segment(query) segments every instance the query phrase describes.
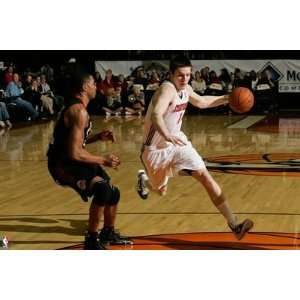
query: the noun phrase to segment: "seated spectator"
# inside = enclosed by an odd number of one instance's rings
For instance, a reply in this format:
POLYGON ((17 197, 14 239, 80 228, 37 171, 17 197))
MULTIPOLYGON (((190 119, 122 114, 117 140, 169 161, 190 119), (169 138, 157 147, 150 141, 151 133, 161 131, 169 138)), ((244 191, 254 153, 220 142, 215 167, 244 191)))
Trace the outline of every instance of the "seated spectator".
POLYGON ((4 73, 4 83, 6 87, 11 81, 13 81, 13 74, 14 70, 12 65, 10 65, 4 73))
POLYGON ((206 66, 200 70, 201 76, 204 80, 206 84, 207 87, 210 83, 209 72, 209 68, 210 67, 206 66))
POLYGON ((251 87, 252 92, 255 88, 258 80, 256 72, 253 70, 251 70, 250 73, 251 87))
POLYGON ((109 69, 106 71, 106 75, 103 81, 101 82, 100 87, 100 92, 105 95, 107 95, 107 93, 108 89, 113 88, 115 88, 115 83, 113 78, 113 74, 111 69, 109 69))
POLYGON ((101 88, 102 78, 100 72, 95 72, 94 77, 95 82, 97 90, 97 93, 101 93, 101 88))
POLYGON ((234 79, 232 85, 233 88, 238 87, 239 87, 243 86, 244 82, 243 83, 243 78, 241 70, 238 68, 236 68, 234 72, 234 79))
POLYGON ((41 75, 45 75, 47 82, 50 82, 48 83, 52 84, 54 80, 54 72, 53 68, 51 68, 49 64, 45 64, 45 65, 41 67, 40 73, 41 75))
POLYGON ((136 77, 134 80, 134 84, 138 84, 143 86, 143 89, 147 89, 146 88, 148 84, 148 80, 145 77, 144 71, 143 68, 140 68, 137 70, 136 77))
POLYGON ((158 73, 155 71, 153 71, 150 78, 149 82, 146 88, 146 90, 150 90, 153 91, 157 90, 160 84, 160 79, 158 73))
MULTIPOLYGON (((54 107, 55 107, 58 112, 62 107, 63 105, 63 97, 61 96, 55 95, 53 91, 51 89, 48 83, 45 75, 41 75, 40 80, 40 84, 38 87, 39 90, 42 96, 46 96, 47 97, 53 99, 52 111, 54 107)), ((45 100, 49 103, 49 99, 45 100)), ((45 99, 47 98, 43 97, 41 98, 45 98, 45 99)), ((43 99, 40 100, 44 101, 43 99)))
POLYGON ((34 107, 37 107, 44 116, 45 118, 48 114, 52 115, 54 114, 53 103, 53 99, 45 94, 42 94, 39 89, 38 85, 38 81, 35 79, 33 79, 29 88, 28 87, 24 93, 24 96, 27 100, 31 102, 34 107))
POLYGON ((272 79, 271 76, 270 72, 267 70, 265 70, 261 75, 261 76, 258 80, 256 84, 256 90, 269 90, 274 88, 275 86, 275 84, 272 79))
POLYGON ((24 91, 21 86, 23 84, 19 81, 19 77, 18 73, 14 73, 13 77, 13 81, 12 81, 8 84, 6 89, 7 101, 8 104, 14 104, 25 112, 27 120, 35 120, 38 116, 39 115, 30 102, 25 100, 20 97, 23 95, 24 91))
POLYGON ((124 76, 125 75, 119 74, 118 78, 116 79, 115 90, 118 91, 120 90, 121 98, 122 103, 125 103, 127 101, 128 91, 128 84, 124 76))
POLYGON ((206 85, 205 81, 202 77, 200 72, 198 71, 196 71, 195 74, 195 78, 192 80, 191 85, 196 93, 203 95, 206 89, 206 85))
POLYGON ((132 89, 132 93, 128 96, 128 99, 125 108, 125 114, 128 115, 134 115, 136 114, 141 115, 145 109, 145 97, 143 92, 141 92, 141 90, 140 85, 134 85, 132 89))
POLYGON ((26 73, 25 80, 23 86, 24 91, 31 86, 32 79, 32 75, 28 73, 27 75, 26 73))
POLYGON ((109 116, 113 114, 118 116, 119 115, 120 115, 123 109, 122 107, 121 96, 121 88, 118 88, 116 92, 114 89, 115 88, 110 88, 107 90, 106 101, 106 102, 102 109, 104 110, 107 116, 109 116))
POLYGON ((10 117, 5 104, 4 102, 0 102, 0 128, 3 128, 7 126, 9 128, 13 127, 10 121, 10 117))
POLYGON ((224 90, 225 90, 226 93, 228 90, 229 85, 231 82, 231 77, 227 69, 226 68, 222 68, 224 69, 221 69, 221 73, 219 77, 219 81, 220 80, 224 90))
POLYGON ((127 84, 127 91, 131 90, 134 84, 135 77, 133 76, 128 76, 126 80, 127 84))

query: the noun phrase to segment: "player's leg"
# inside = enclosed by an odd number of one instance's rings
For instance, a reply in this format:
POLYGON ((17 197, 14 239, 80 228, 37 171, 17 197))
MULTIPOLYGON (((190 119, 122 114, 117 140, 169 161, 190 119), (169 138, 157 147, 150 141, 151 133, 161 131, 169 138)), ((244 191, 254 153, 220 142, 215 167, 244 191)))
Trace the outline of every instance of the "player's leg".
POLYGON ((247 219, 242 222, 238 222, 237 218, 232 212, 226 199, 220 187, 210 174, 206 168, 190 172, 192 176, 204 186, 211 200, 216 207, 225 218, 227 221, 230 228, 235 234, 238 239, 240 239, 253 227, 253 223, 251 220, 247 219))
MULTIPOLYGON (((104 244, 100 241, 99 237, 99 233, 101 218, 103 214, 104 210, 104 203, 99 199, 99 195, 96 196, 94 195, 93 199, 90 206, 89 212, 88 229, 86 233, 85 240, 84 245, 85 243, 84 249, 87 250, 104 250, 105 248, 104 244)), ((98 176, 97 176, 92 179, 89 187, 91 195, 93 190, 94 192, 94 188, 95 184, 99 184, 99 183, 104 181, 104 179, 98 176)))
POLYGON ((175 163, 174 169, 175 167, 182 175, 191 175, 199 182, 204 186, 211 200, 216 207, 220 212, 226 219, 230 228, 235 234, 238 239, 240 239, 252 228, 253 224, 252 220, 247 219, 240 223, 237 220, 236 216, 232 212, 226 199, 220 187, 207 170, 205 165, 201 157, 189 142, 186 146, 178 148, 174 159, 175 163))
POLYGON ((151 191, 155 192, 162 196, 166 195, 168 181, 172 173, 170 168, 172 168, 173 150, 165 148, 167 149, 151 150, 143 149, 142 153, 140 158, 145 168, 144 170, 139 170, 137 176, 137 184, 136 189, 139 195, 142 199, 146 199, 151 191))
POLYGON ((158 170, 155 174, 151 174, 151 175, 144 170, 142 169, 138 171, 137 178, 137 182, 136 189, 139 195, 142 199, 147 199, 150 193, 150 191, 154 192, 161 196, 165 196, 167 192, 167 191, 169 176, 166 175, 166 170, 164 169, 158 170))

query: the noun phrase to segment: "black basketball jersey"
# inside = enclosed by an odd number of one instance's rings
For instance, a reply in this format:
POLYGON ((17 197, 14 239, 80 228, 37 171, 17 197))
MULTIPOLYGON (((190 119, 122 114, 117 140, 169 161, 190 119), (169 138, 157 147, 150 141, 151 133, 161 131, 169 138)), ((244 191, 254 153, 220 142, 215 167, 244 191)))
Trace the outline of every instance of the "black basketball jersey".
MULTIPOLYGON (((48 158, 52 160, 69 160, 68 156, 67 155, 67 149, 66 144, 68 139, 67 138, 69 134, 71 128, 67 128, 64 123, 64 114, 67 109, 71 106, 75 104, 81 103, 79 99, 74 98, 70 100, 68 104, 64 107, 58 118, 57 122, 55 126, 52 140, 49 145, 49 148, 47 154, 48 158)), ((91 130, 92 125, 90 120, 89 119, 87 127, 84 128, 84 137, 82 146, 84 149, 86 142, 86 141, 91 130)))

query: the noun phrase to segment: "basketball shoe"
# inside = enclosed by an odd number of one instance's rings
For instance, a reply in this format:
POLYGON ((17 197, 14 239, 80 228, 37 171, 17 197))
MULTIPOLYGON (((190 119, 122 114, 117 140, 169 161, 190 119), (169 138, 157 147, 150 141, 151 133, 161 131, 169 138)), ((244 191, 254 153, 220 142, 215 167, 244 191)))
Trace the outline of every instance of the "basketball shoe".
POLYGON ((106 250, 105 246, 101 243, 100 238, 99 240, 98 232, 87 232, 85 236, 84 246, 84 250, 106 250))
POLYGON ((123 236, 117 231, 112 227, 103 227, 99 234, 99 239, 101 244, 108 245, 132 245, 133 243, 131 239, 125 236, 123 236))
POLYGON ((144 170, 139 170, 138 172, 137 179, 137 183, 136 190, 139 196, 143 199, 147 199, 148 196, 150 191, 149 190, 146 186, 145 179, 146 175, 147 176, 144 170))
POLYGON ((232 224, 228 223, 228 225, 235 235, 238 240, 240 240, 244 237, 246 233, 248 233, 251 228, 252 228, 254 224, 252 220, 248 219, 245 219, 244 221, 234 226, 232 224))

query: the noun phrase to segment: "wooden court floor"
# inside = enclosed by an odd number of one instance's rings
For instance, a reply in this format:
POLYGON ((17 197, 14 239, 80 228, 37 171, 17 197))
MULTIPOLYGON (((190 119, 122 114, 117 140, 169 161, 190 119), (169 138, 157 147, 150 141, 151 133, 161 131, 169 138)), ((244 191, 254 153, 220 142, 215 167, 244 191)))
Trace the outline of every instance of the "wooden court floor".
MULTIPOLYGON (((96 154, 114 153, 120 156, 122 163, 118 171, 107 169, 115 185, 119 186, 122 195, 116 227, 124 234, 135 238, 135 245, 125 249, 297 249, 299 245, 298 236, 300 229, 300 186, 296 167, 292 174, 285 170, 275 176, 251 173, 246 174, 213 170, 212 174, 221 186, 238 218, 251 217, 255 223, 253 230, 243 241, 236 241, 227 226, 225 221, 212 204, 203 188, 193 179, 186 177, 177 177, 171 180, 168 193, 164 198, 152 194, 147 200, 142 200, 135 194, 136 173, 141 167, 139 153, 142 140, 142 132, 143 118, 106 118, 102 116, 93 116, 93 132, 107 128, 113 131, 117 139, 115 144, 99 142, 88 146, 89 151, 96 154)), ((77 195, 70 189, 57 186, 48 174, 45 155, 55 122, 51 121, 40 124, 0 132, 0 191, 0 236, 7 235, 10 249, 56 249, 67 248, 80 249, 87 222, 89 205, 81 201, 77 195)), ((293 159, 293 166, 297 165, 300 146, 300 131, 297 122, 282 121, 280 130, 263 130, 281 123, 261 121, 262 130, 252 125, 249 129, 245 128, 227 128, 233 124, 237 124, 245 116, 201 116, 185 116, 183 129, 203 158, 217 158, 221 156, 238 156, 274 154, 278 153, 286 155, 285 160, 293 159)))

